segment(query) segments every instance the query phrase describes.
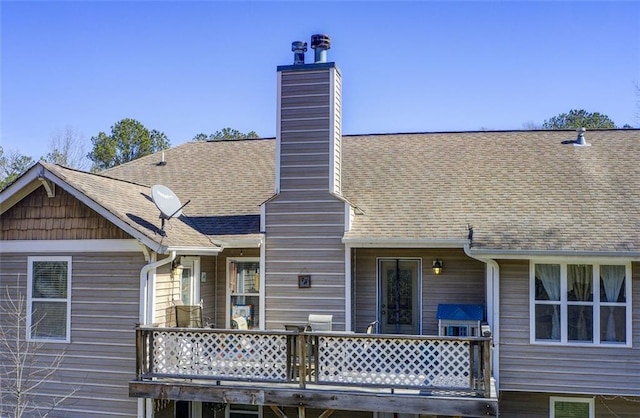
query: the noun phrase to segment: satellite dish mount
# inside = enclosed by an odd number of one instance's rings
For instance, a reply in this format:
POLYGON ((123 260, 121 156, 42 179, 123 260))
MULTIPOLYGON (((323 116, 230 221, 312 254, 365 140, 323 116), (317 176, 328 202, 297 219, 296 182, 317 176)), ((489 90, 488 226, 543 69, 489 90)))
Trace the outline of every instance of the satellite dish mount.
POLYGON ((151 189, 152 200, 160 212, 160 219, 162 220, 161 229, 164 231, 165 220, 169 220, 175 216, 180 216, 184 207, 190 203, 189 199, 183 206, 174 192, 164 185, 154 185, 151 189))

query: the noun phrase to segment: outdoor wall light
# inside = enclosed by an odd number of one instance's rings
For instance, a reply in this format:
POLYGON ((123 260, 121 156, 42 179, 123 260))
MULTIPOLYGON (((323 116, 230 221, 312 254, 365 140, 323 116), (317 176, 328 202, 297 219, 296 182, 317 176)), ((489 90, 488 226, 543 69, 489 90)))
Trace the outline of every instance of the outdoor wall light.
POLYGON ((434 274, 437 275, 441 274, 443 267, 443 262, 440 260, 434 260, 432 266, 434 274))
POLYGON ((171 275, 172 279, 181 278, 183 273, 184 267, 178 260, 179 259, 175 259, 172 263, 171 268, 171 275))

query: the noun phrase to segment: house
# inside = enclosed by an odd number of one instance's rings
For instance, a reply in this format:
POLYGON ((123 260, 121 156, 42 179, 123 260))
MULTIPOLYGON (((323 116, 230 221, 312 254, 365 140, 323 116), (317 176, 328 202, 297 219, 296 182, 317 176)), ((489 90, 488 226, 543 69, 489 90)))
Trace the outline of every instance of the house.
MULTIPOLYGON (((304 64, 305 42, 294 42, 295 64, 278 67, 277 138, 189 143, 94 174, 40 162, 0 193, 2 224, 0 231, 1 304, 26 296, 27 321, 20 337, 41 343, 44 358, 64 351, 63 363, 38 390, 34 402, 45 408, 68 395, 50 416, 220 417, 224 416, 386 416, 637 417, 640 406, 640 130, 455 132, 365 135, 341 135, 341 72, 335 63, 326 61, 329 37, 314 35, 315 63, 304 64), (201 306, 203 328, 177 327, 175 314, 181 305, 201 306), (303 330, 311 313, 331 319, 330 331, 303 330), (230 329, 240 316, 248 329, 230 329)), ((11 407, 12 393, 3 389, 0 412, 11 407)), ((2 315, 2 329, 17 328, 2 315)))

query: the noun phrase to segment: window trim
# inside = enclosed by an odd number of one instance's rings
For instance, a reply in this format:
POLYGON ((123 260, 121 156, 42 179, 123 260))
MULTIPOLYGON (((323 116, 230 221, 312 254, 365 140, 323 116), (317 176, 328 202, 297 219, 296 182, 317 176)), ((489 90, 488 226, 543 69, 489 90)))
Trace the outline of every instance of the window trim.
POLYGON ((607 259, 591 259, 587 260, 570 258, 542 258, 538 259, 531 259, 529 265, 529 297, 530 307, 529 311, 530 339, 530 344, 543 345, 582 346, 612 347, 616 348, 625 347, 632 347, 632 314, 633 310, 632 301, 632 275, 631 262, 627 261, 607 259), (568 340, 567 319, 568 306, 580 303, 567 301, 567 266, 573 264, 592 265, 594 285, 593 301, 588 303, 593 309, 593 341, 574 341, 568 340), (626 310, 625 315, 626 327, 625 331, 626 337, 626 342, 604 342, 600 340, 600 308, 608 302, 600 302, 600 269, 601 265, 619 265, 625 267, 625 288, 626 300, 625 304, 626 310), (535 264, 560 264, 560 278, 561 336, 559 341, 536 339, 536 321, 535 312, 536 302, 542 302, 535 300, 535 264))
MULTIPOLYGON (((27 263, 27 302, 26 325, 25 333, 27 341, 54 343, 71 343, 71 309, 72 277, 72 256, 29 256, 27 263), (45 338, 32 336, 32 310, 34 301, 32 287, 33 289, 33 266, 34 262, 41 262, 44 261, 56 261, 67 262, 67 294, 65 299, 66 307, 66 323, 65 338, 45 338)), ((36 303, 44 298, 35 298, 36 303)), ((62 298, 57 302, 63 303, 62 298)))
POLYGON ((589 418, 595 418, 595 398, 573 397, 562 397, 552 396, 548 399, 550 399, 550 409, 549 414, 550 418, 555 418, 555 409, 554 407, 556 402, 585 403, 589 405, 589 418))
MULTIPOLYGON (((260 261, 260 257, 251 257, 240 256, 236 257, 228 257, 226 261, 226 272, 225 289, 226 297, 225 322, 226 326, 231 326, 231 306, 232 296, 238 296, 239 294, 234 293, 232 294, 230 290, 231 283, 231 279, 230 275, 231 271, 231 263, 241 263, 243 262, 258 263, 260 273, 260 282, 258 292, 259 303, 258 312, 259 318, 261 318, 259 323, 254 325, 253 329, 258 330, 262 330, 262 323, 264 316, 264 307, 263 285, 264 281, 263 272, 263 266, 260 261)), ((252 295, 243 293, 242 296, 252 296, 252 295)))

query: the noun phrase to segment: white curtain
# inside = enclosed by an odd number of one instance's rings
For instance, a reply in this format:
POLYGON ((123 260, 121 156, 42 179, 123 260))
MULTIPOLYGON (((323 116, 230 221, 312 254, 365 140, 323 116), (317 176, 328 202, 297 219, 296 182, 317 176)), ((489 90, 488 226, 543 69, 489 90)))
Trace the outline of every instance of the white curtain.
MULTIPOLYGON (((601 277, 603 281, 606 299, 607 302, 616 302, 625 278, 625 266, 617 265, 605 265, 600 267, 601 277)), ((606 337, 606 341, 617 341, 615 329, 615 320, 614 313, 615 307, 610 306, 607 324, 606 337)))
MULTIPOLYGON (((554 264, 535 264, 535 276, 542 281, 543 286, 549 297, 549 300, 558 301, 560 300, 560 265, 554 264)), ((555 340, 560 340, 560 321, 558 309, 559 305, 553 305, 552 330, 551 338, 555 340)))

